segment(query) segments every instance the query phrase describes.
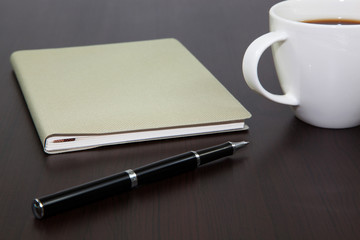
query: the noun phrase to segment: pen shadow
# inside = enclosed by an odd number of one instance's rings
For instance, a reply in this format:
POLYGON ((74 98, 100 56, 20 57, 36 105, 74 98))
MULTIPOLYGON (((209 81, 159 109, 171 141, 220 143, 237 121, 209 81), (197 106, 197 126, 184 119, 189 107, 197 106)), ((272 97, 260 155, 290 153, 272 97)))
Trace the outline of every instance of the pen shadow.
POLYGON ((112 197, 101 200, 76 209, 70 210, 42 220, 33 220, 32 225, 39 233, 51 236, 62 234, 64 229, 76 231, 83 228, 87 228, 89 224, 95 224, 102 221, 107 222, 120 221, 119 219, 126 220, 126 216, 131 216, 130 219, 136 219, 135 215, 142 215, 152 211, 153 208, 169 196, 179 195, 188 192, 192 194, 197 194, 196 187, 199 182, 205 182, 210 179, 220 178, 236 166, 241 164, 246 161, 246 157, 228 157, 205 165, 193 171, 187 172, 167 179, 141 186, 136 189, 118 194, 112 197))

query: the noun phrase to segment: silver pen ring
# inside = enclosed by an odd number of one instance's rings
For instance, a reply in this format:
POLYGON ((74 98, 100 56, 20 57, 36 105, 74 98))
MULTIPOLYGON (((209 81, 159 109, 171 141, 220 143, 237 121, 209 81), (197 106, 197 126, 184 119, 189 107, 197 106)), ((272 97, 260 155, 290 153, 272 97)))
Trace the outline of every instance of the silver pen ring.
POLYGON ((201 164, 201 159, 199 154, 195 151, 190 151, 193 153, 194 153, 195 156, 197 160, 197 166, 199 167, 201 164))
POLYGON ((124 171, 128 174, 131 181, 131 188, 133 188, 137 187, 138 183, 137 176, 135 172, 131 169, 127 169, 129 170, 124 171))

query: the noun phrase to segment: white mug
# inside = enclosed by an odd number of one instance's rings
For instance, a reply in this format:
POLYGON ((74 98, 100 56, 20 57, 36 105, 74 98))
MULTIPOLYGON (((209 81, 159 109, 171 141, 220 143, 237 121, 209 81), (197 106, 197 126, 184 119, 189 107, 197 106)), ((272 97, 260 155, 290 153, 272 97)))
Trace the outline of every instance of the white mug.
POLYGON ((305 23, 301 21, 325 19, 349 19, 360 20, 360 0, 287 0, 274 5, 269 11, 270 19, 270 32, 256 39, 246 50, 243 61, 243 75, 249 87, 272 101, 292 106, 296 116, 303 121, 315 126, 327 128, 348 128, 360 125, 360 24, 348 25, 322 24, 305 23), (257 69, 259 60, 263 52, 272 45, 272 52, 279 81, 284 94, 280 95, 273 94, 264 89, 258 78, 257 69))

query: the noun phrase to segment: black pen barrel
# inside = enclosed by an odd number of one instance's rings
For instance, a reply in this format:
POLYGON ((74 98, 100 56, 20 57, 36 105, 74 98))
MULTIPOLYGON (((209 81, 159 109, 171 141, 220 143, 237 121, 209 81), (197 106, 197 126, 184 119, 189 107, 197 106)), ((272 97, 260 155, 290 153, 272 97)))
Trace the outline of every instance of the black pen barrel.
POLYGON ((235 151, 231 142, 228 142, 223 144, 200 150, 196 151, 189 152, 182 154, 153 163, 139 168, 134 170, 137 176, 137 180, 140 185, 151 182, 156 181, 176 175, 196 168, 201 165, 205 164, 223 157, 232 155, 235 151))
POLYGON ((131 181, 127 172, 123 172, 118 174, 117 174, 74 187, 49 195, 39 198, 35 199, 32 206, 33 212, 36 218, 40 219, 46 217, 74 208, 85 205, 98 200, 103 199, 112 195, 131 189, 131 181))
POLYGON ((196 151, 201 160, 200 166, 201 165, 202 165, 218 159, 224 157, 232 155, 234 153, 234 149, 232 143, 230 142, 226 142, 226 143, 215 146, 208 148, 196 151))
POLYGON ((194 152, 189 152, 172 157, 138 168, 134 170, 130 170, 81 185, 74 187, 52 194, 34 200, 32 206, 33 212, 36 218, 41 219, 68 210, 85 205, 98 200, 106 198, 131 189, 136 186, 160 180, 191 170, 197 167, 197 161, 194 152), (134 177, 136 184, 131 178, 134 177))
POLYGON ((188 152, 143 166, 134 170, 130 169, 120 173, 81 185, 39 198, 35 199, 32 206, 33 212, 36 218, 40 219, 49 216, 105 198, 131 189, 137 186, 171 177, 181 173, 195 169, 199 166, 226 156, 232 155, 237 149, 247 144, 247 142, 234 143, 228 142, 223 144, 201 150, 188 152))
POLYGON ((175 156, 156 162, 150 164, 145 166, 143 166, 134 170, 137 176, 138 184, 140 185, 160 180, 197 168, 198 165, 196 156, 194 152, 188 152, 175 156))

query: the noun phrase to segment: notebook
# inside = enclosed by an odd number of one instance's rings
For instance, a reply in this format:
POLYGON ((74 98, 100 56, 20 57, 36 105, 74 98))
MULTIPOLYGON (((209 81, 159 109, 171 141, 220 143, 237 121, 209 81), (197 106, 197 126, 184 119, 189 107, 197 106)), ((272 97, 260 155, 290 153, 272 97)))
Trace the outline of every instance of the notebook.
POLYGON ((87 149, 108 145, 200 135, 243 130, 248 128, 244 121, 252 115, 229 92, 178 40, 171 38, 87 46, 17 51, 11 55, 10 60, 45 152, 50 154, 87 149))

